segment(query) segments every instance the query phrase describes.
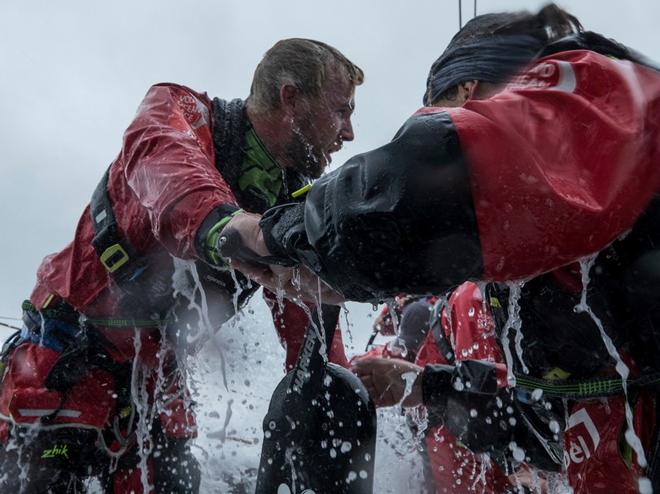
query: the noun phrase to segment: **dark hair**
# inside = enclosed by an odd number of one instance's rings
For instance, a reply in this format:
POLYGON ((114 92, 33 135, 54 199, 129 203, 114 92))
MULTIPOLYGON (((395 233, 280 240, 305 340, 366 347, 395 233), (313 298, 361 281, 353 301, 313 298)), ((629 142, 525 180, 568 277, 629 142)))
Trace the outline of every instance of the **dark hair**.
POLYGON ((468 21, 458 33, 451 40, 446 50, 450 50, 454 48, 488 36, 503 35, 529 35, 538 39, 546 44, 574 33, 583 31, 583 27, 578 19, 553 3, 544 6, 536 15, 525 11, 506 13, 494 13, 478 16, 468 21))
POLYGON ((450 98, 455 94, 457 85, 468 80, 479 80, 496 83, 506 82, 514 74, 533 59, 545 46, 569 35, 582 32, 583 28, 578 19, 554 4, 548 4, 535 14, 524 11, 509 13, 494 13, 481 15, 470 20, 451 40, 444 52, 434 63, 428 76, 424 104, 432 104, 441 99, 450 98))
POLYGON ((258 111, 272 110, 279 107, 279 92, 282 84, 290 84, 297 87, 305 94, 314 96, 319 95, 327 76, 327 72, 337 66, 345 68, 347 76, 353 85, 361 85, 364 79, 363 71, 349 60, 337 49, 322 42, 308 39, 294 38, 279 41, 267 51, 255 71, 248 100, 248 104, 258 111))

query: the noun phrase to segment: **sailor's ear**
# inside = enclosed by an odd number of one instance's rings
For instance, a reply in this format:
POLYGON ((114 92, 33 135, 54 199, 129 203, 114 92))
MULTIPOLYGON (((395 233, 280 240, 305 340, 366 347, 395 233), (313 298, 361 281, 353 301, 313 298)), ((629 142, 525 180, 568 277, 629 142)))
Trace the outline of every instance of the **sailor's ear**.
POLYGON ((288 113, 293 113, 295 109, 296 105, 299 101, 301 94, 300 89, 293 85, 289 84, 285 84, 280 87, 279 98, 280 96, 280 105, 283 110, 288 113))
POLYGON ((459 94, 463 99, 462 104, 469 100, 477 99, 476 95, 478 94, 479 89, 480 81, 474 80, 472 81, 466 81, 459 84, 459 94))

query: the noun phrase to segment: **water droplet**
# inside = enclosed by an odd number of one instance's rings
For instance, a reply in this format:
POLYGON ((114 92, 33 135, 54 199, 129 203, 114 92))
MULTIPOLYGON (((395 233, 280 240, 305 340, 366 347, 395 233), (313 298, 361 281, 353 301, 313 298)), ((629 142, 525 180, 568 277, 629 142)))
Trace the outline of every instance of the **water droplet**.
POLYGON ((515 460, 519 462, 523 462, 525 459, 525 453, 523 449, 517 446, 518 445, 514 442, 509 443, 509 448, 512 452, 512 455, 515 460))
POLYGON ((653 489, 652 484, 649 478, 645 477, 640 477, 638 485, 640 494, 651 494, 653 493, 653 489))

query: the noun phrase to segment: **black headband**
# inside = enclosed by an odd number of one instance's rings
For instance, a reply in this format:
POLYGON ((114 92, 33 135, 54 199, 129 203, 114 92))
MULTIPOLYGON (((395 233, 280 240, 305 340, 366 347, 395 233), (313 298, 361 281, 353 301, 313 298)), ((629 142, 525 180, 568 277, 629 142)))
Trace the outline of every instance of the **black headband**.
POLYGON ((508 81, 534 58, 545 45, 544 41, 529 35, 505 35, 490 37, 473 41, 453 48, 450 46, 432 65, 427 81, 427 89, 422 102, 426 105, 430 105, 449 89, 465 81, 475 80, 493 83, 503 83, 508 81))

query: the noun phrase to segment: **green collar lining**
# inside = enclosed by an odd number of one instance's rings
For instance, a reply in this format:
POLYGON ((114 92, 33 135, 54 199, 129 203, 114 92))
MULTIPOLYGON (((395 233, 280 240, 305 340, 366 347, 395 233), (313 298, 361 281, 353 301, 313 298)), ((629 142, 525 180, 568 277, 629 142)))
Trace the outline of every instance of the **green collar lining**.
POLYGON ((259 197, 269 207, 275 206, 282 190, 284 175, 284 169, 271 155, 252 127, 246 131, 245 142, 245 154, 240 167, 241 171, 238 183, 241 192, 248 192, 259 197))

